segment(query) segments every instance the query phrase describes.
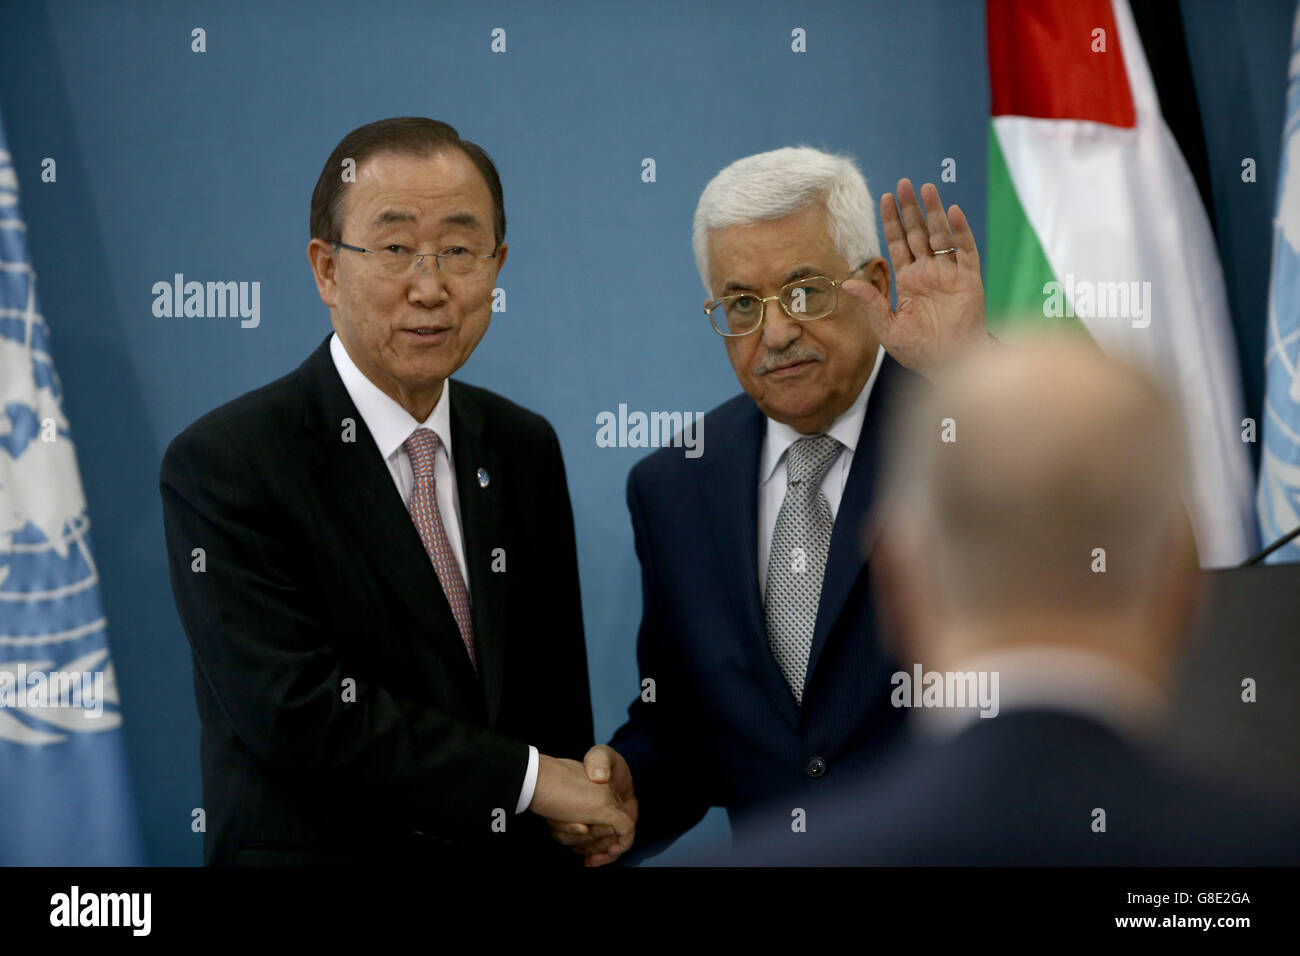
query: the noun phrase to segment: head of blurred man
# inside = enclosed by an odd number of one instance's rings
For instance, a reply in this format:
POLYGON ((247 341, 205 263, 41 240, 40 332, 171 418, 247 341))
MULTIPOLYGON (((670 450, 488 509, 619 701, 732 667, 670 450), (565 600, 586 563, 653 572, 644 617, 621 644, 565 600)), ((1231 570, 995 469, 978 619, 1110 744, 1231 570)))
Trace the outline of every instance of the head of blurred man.
POLYGON ((1195 614, 1198 596, 1195 544, 1182 497, 1187 456, 1177 409, 1156 379, 1075 341, 1053 339, 968 358, 947 371, 930 394, 919 395, 894 425, 876 526, 880 531, 872 559, 897 658, 944 672, 976 656, 1047 645, 1100 654, 1142 674, 1156 687, 1167 687, 1178 649, 1195 614))
POLYGON ((875 307, 888 306, 891 280, 888 266, 880 256, 873 201, 864 178, 851 159, 806 147, 790 147, 745 157, 724 168, 705 186, 694 217, 693 243, 696 262, 711 304, 723 299, 712 315, 715 328, 730 328, 724 314, 753 315, 758 321, 751 332, 724 337, 725 347, 740 384, 766 416, 808 434, 823 432, 851 405, 871 375, 879 345, 867 320, 867 306, 833 286, 826 301, 834 306, 823 318, 803 319, 797 302, 814 291, 797 292, 801 281, 819 277, 837 283, 850 276, 870 282, 883 293, 875 307), (779 299, 757 300, 783 294, 795 315, 789 314, 779 299))
POLYGON ((356 129, 340 142, 323 168, 312 197, 309 255, 320 296, 329 307, 332 325, 353 361, 369 380, 423 422, 441 394, 442 383, 468 359, 488 328, 496 277, 507 256, 502 186, 493 162, 479 146, 461 139, 453 127, 431 119, 405 117, 382 120, 356 129), (415 253, 438 253, 417 258, 415 253))

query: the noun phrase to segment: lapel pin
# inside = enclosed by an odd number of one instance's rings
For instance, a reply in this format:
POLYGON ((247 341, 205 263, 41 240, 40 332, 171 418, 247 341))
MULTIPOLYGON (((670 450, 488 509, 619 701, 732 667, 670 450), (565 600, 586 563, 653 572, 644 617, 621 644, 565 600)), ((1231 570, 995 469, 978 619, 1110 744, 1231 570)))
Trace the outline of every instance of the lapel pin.
POLYGON ((484 488, 488 487, 490 479, 488 472, 483 468, 481 467, 477 469, 477 479, 480 487, 484 488))

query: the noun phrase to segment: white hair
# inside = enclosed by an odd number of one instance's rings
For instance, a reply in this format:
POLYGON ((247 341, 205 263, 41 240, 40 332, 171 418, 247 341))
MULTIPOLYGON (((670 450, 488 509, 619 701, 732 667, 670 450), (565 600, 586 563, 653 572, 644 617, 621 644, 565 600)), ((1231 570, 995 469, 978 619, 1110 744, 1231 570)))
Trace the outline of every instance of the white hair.
POLYGON ((866 181, 853 159, 806 146, 786 147, 741 158, 721 170, 704 188, 696 208, 693 230, 693 248, 697 266, 707 294, 712 294, 709 281, 708 240, 710 231, 731 226, 778 219, 799 212, 822 200, 828 212, 830 236, 838 253, 854 268, 879 254, 875 206, 866 181))

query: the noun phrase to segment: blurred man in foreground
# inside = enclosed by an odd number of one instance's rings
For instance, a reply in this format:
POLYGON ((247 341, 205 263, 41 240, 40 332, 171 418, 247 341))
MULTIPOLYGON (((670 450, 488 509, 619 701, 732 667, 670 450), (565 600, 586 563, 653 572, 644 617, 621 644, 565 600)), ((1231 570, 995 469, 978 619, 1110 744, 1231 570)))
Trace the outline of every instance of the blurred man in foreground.
POLYGON ((1153 380, 1080 347, 1048 343, 973 357, 950 370, 931 393, 920 395, 895 428, 875 548, 876 585, 897 642, 894 706, 914 709, 915 739, 858 789, 841 790, 824 802, 789 811, 797 824, 752 840, 736 857, 737 862, 902 865, 1227 865, 1300 862, 1300 821, 1276 807, 1167 767, 1149 747, 1164 712, 1175 661, 1198 601, 1193 544, 1180 493, 1185 457, 1173 406, 1153 380))

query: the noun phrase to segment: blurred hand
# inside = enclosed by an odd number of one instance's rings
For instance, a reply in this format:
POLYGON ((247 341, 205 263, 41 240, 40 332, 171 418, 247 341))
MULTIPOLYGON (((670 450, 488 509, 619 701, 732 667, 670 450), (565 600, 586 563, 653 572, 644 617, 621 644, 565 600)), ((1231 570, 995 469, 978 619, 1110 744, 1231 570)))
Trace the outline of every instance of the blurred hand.
MULTIPOLYGON (((582 827, 583 840, 592 841, 593 851, 588 855, 588 866, 608 862, 632 845, 634 839, 636 807, 634 799, 629 809, 624 803, 619 790, 608 783, 611 774, 609 758, 602 758, 599 765, 583 764, 573 760, 539 755, 538 778, 529 810, 547 819, 554 835, 557 826, 582 827), (600 855, 600 862, 592 863, 592 855, 600 855), (604 778, 598 781, 592 777, 602 773, 604 778), (596 844, 603 844, 603 848, 596 849, 596 844)), ((631 793, 630 774, 623 762, 623 769, 627 776, 627 793, 631 793)), ((596 747, 587 754, 587 760, 592 762, 596 747)))
POLYGON ((598 745, 591 748, 585 756, 583 765, 586 777, 591 783, 606 787, 616 796, 622 808, 634 824, 630 831, 623 832, 611 825, 592 825, 573 817, 548 817, 552 835, 560 843, 585 856, 587 866, 597 866, 614 861, 632 845, 635 835, 635 824, 638 814, 638 803, 634 793, 631 771, 621 754, 606 745, 598 745))
POLYGON ((909 179, 898 181, 897 208, 894 195, 886 193, 881 198, 882 225, 897 286, 897 311, 891 309, 888 296, 866 280, 845 280, 841 289, 867 306, 868 315, 878 340, 897 362, 923 375, 934 372, 951 362, 961 350, 989 340, 985 319, 985 299, 976 244, 969 222, 956 204, 945 214, 936 186, 927 182, 921 189, 922 210, 909 179), (937 251, 954 248, 954 253, 935 255, 937 251))

